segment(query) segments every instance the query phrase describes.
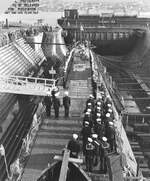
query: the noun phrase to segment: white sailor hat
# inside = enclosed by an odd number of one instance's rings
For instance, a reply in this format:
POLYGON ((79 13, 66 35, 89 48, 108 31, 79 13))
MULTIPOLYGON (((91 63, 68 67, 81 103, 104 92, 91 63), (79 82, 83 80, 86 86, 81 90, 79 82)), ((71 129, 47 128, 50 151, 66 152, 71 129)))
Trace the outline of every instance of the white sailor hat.
POLYGON ((98 118, 99 117, 102 115, 99 113, 96 114, 98 118))
POLYGON ((95 108, 99 110, 102 108, 98 106, 95 108))
POLYGON ((91 142, 93 141, 92 138, 88 137, 88 142, 92 143, 91 142))
POLYGON ((108 111, 110 113, 112 113, 112 109, 109 108, 108 111))
POLYGON ((108 119, 110 117, 110 113, 107 113, 106 116, 108 119))
POLYGON ((92 109, 87 109, 87 113, 88 111, 90 114, 91 110, 92 109))
POLYGON ((92 134, 92 138, 98 138, 98 135, 96 134, 92 134))
POLYGON ((102 137, 102 140, 106 142, 107 140, 107 138, 106 137, 102 137))
POLYGON ((101 118, 97 118, 96 120, 97 122, 101 122, 101 118))
POLYGON ((86 122, 83 124, 88 125, 89 125, 89 122, 88 121, 84 121, 86 122))
POLYGON ((86 112, 85 115, 90 115, 90 112, 86 112))
POLYGON ((111 121, 109 121, 109 126, 113 126, 115 124, 111 121))
POLYGON ((109 107, 111 107, 111 104, 109 103, 106 105, 109 107))
POLYGON ((97 102, 97 105, 101 105, 101 102, 97 102))
POLYGON ((78 135, 77 134, 73 134, 73 138, 76 140, 78 137, 78 135))

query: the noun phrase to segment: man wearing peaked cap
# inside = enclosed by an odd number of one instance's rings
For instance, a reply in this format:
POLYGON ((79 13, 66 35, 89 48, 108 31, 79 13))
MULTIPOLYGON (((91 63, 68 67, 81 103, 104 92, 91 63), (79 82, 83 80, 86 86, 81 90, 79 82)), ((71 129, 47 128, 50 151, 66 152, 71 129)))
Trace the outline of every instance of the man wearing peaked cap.
POLYGON ((56 96, 53 97, 53 105, 55 113, 55 118, 59 118, 59 113, 60 103, 60 99, 58 97, 58 93, 54 95, 56 96))
POLYGON ((72 139, 68 142, 67 149, 70 150, 70 157, 77 158, 78 158, 78 155, 80 151, 80 145, 78 139, 78 135, 77 134, 73 134, 72 137, 72 139))
POLYGON ((98 118, 102 116, 100 115, 102 114, 98 113, 96 115, 98 118))
POLYGON ((69 118, 69 109, 71 104, 71 100, 69 96, 67 95, 69 94, 68 91, 65 91, 65 96, 63 98, 63 104, 65 111, 65 115, 63 116, 67 118, 68 116, 69 118))

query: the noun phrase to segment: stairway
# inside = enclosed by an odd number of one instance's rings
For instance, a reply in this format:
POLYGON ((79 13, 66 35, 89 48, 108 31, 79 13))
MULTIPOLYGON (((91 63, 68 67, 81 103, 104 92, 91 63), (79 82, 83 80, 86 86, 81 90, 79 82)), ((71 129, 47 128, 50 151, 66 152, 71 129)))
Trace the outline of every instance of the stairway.
MULTIPOLYGON (((63 117, 63 109, 61 109, 60 112, 60 118, 58 119, 54 119, 53 116, 50 120, 49 118, 44 119, 44 120, 37 135, 37 137, 33 148, 31 154, 30 159, 28 162, 24 172, 22 181, 33 181, 37 179, 40 175, 43 170, 48 166, 48 162, 50 165, 53 161, 54 163, 53 157, 56 155, 60 155, 62 152, 62 150, 66 145, 71 138, 73 133, 79 133, 81 128, 80 122, 80 118, 72 117, 65 119, 63 117)), ((52 114, 54 114, 53 112, 52 110, 52 114)))

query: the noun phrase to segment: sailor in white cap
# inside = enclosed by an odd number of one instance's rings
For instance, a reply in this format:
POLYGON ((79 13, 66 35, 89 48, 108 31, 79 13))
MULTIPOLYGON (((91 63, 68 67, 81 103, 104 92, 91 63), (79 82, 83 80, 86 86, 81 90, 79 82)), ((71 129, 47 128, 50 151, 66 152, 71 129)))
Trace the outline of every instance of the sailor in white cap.
POLYGON ((70 157, 77 158, 78 158, 78 155, 80 151, 80 145, 78 139, 78 135, 77 134, 73 134, 72 138, 73 137, 68 143, 67 148, 68 149, 70 150, 70 157))
POLYGON ((100 146, 100 153, 101 153, 100 157, 100 161, 101 165, 100 166, 100 170, 104 172, 105 174, 107 171, 107 164, 106 159, 109 149, 109 144, 107 142, 107 138, 106 137, 102 137, 102 142, 100 146))
POLYGON ((100 106, 101 104, 100 100, 99 102, 98 100, 97 105, 100 106))
POLYGON ((105 134, 105 127, 104 123, 103 123, 101 118, 97 118, 96 120, 95 131, 98 135, 98 138, 101 139, 105 134))
POLYGON ((87 112, 91 113, 92 110, 91 109, 87 109, 87 112))
POLYGON ((98 139, 98 134, 94 134, 96 133, 92 134, 93 144, 95 146, 94 155, 94 166, 97 166, 98 162, 99 153, 100 145, 100 141, 98 139))
POLYGON ((65 91, 65 94, 64 92, 65 96, 63 98, 63 104, 65 112, 64 117, 67 118, 69 117, 69 110, 71 103, 71 98, 67 95, 69 95, 68 91, 65 91))
POLYGON ((94 155, 95 149, 95 148, 92 142, 93 142, 92 138, 88 137, 88 141, 86 145, 86 150, 85 159, 86 165, 86 169, 88 172, 92 172, 93 168, 94 155))
POLYGON ((110 118, 110 113, 106 113, 106 118, 110 118))
POLYGON ((110 113, 112 113, 113 112, 111 108, 109 108, 108 111, 110 113))
POLYGON ((106 129, 106 134, 108 141, 108 142, 110 145, 110 149, 111 151, 115 151, 116 147, 115 140, 115 130, 114 123, 111 121, 109 121, 107 126, 106 129))

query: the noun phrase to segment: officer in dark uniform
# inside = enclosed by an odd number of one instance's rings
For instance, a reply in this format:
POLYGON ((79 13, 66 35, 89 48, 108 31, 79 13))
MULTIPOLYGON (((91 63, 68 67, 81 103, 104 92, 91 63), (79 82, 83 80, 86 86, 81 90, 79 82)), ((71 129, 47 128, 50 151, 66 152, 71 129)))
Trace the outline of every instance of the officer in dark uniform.
POLYGON ((83 154, 85 155, 86 146, 88 139, 89 136, 90 138, 91 134, 91 127, 89 126, 89 122, 87 121, 86 120, 81 131, 83 146, 83 154))
POLYGON ((65 91, 65 96, 63 98, 63 104, 65 111, 65 116, 66 118, 69 117, 69 109, 71 102, 71 100, 69 96, 68 95, 68 91, 65 91))
POLYGON ((88 141, 86 145, 86 153, 85 158, 86 164, 86 168, 88 172, 92 172, 93 168, 94 155, 95 149, 95 148, 92 142, 93 142, 92 137, 91 139, 89 136, 88 141))
POLYGON ((106 158, 109 151, 110 146, 107 141, 107 138, 106 137, 102 137, 102 141, 100 145, 100 170, 104 172, 105 174, 107 171, 107 167, 106 158))
POLYGON ((50 96, 45 96, 44 101, 46 108, 46 113, 47 117, 50 117, 51 115, 51 111, 52 101, 50 96))
POLYGON ((53 105, 55 113, 55 118, 59 118, 59 114, 60 102, 59 98, 58 97, 59 93, 60 92, 56 93, 53 99, 53 105))
POLYGON ((70 157, 77 158, 78 158, 78 155, 80 151, 80 145, 78 139, 78 135, 77 134, 73 134, 73 138, 68 142, 67 149, 70 150, 70 157))

